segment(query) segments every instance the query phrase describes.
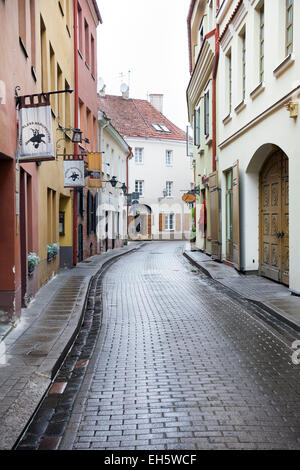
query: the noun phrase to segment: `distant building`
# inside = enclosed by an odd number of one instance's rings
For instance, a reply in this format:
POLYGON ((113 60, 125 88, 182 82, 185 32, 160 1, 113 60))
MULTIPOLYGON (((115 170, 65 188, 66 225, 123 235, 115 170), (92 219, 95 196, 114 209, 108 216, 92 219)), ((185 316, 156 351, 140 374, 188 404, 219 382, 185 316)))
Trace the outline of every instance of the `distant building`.
POLYGON ((102 173, 103 183, 99 195, 99 202, 97 216, 97 236, 100 252, 106 252, 107 250, 120 247, 127 243, 127 188, 128 184, 127 179, 127 173, 128 161, 132 156, 131 148, 124 139, 114 127, 110 120, 100 108, 98 113, 99 135, 99 148, 102 154, 102 173), (114 176, 117 182, 114 188, 110 182, 114 176))
MULTIPOLYGON (((197 230, 197 246, 211 255, 245 273, 256 273, 286 285, 292 293, 300 295, 300 256, 298 203, 300 195, 298 177, 300 167, 299 134, 299 81, 300 63, 298 57, 300 38, 299 28, 300 2, 291 0, 253 0, 249 1, 235 0, 191 0, 188 18, 189 47, 191 79, 187 89, 189 119, 194 131, 194 153, 200 190, 209 205, 207 231, 197 230), (207 142, 206 129, 211 119, 212 143, 207 142), (209 104, 211 96, 208 88, 212 87, 213 99, 209 104)), ((196 208, 197 224, 201 225, 200 204, 196 208)))
POLYGON ((182 195, 193 187, 193 172, 190 160, 186 155, 186 134, 162 114, 163 106, 163 95, 157 94, 150 95, 151 102, 145 100, 129 98, 129 90, 124 86, 122 96, 104 95, 99 97, 99 106, 111 119, 112 123, 132 149, 133 157, 129 162, 128 187, 128 193, 139 193, 139 199, 134 201, 128 212, 129 217, 128 236, 132 239, 154 240, 159 239, 182 239, 184 236, 189 239, 191 226, 191 208, 182 201, 182 195))

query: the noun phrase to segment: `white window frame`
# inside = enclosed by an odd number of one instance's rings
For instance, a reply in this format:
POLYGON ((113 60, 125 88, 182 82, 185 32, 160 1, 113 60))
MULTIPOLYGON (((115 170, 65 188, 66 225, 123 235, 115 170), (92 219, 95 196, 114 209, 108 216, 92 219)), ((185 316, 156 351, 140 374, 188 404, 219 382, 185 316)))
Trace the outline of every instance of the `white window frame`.
POLYGON ((175 229, 175 215, 174 213, 164 214, 164 230, 167 231, 174 231, 175 229))
POLYGON ((172 166, 173 162, 173 151, 171 150, 166 150, 165 153, 165 162, 166 166, 172 166))
POLYGON ((144 162, 144 149, 140 147, 136 147, 134 151, 135 161, 136 164, 143 164, 144 162))
POLYGON ((173 181, 166 181, 166 197, 173 197, 173 181))
POLYGON ((141 198, 142 196, 143 198, 144 192, 144 180, 135 180, 135 192, 138 192, 141 198))

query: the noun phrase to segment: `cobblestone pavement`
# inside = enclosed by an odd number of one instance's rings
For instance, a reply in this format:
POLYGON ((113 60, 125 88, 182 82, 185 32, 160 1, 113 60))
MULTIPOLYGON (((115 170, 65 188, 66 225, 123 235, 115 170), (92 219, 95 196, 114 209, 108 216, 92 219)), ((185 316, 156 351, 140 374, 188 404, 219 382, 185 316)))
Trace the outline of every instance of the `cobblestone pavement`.
POLYGON ((102 308, 102 325, 67 427, 60 441, 59 449, 143 450, 186 449, 300 449, 300 367, 292 363, 292 336, 282 334, 254 315, 250 305, 242 303, 183 259, 184 242, 153 242, 127 257, 116 262, 105 274, 101 282, 102 308))

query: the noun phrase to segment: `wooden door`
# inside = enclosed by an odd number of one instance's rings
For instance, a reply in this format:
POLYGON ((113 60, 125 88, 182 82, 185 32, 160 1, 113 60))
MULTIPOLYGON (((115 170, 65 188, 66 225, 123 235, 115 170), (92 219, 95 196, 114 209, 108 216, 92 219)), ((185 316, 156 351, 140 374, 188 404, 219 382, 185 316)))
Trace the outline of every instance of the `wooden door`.
POLYGON ((148 214, 147 219, 148 224, 147 229, 148 238, 151 239, 152 229, 152 218, 151 214, 148 214))
POLYGON ((260 182, 260 210, 261 214, 260 221, 260 274, 276 281, 288 284, 289 280, 289 252, 288 219, 289 215, 288 206, 288 159, 280 150, 271 156, 265 164, 261 173, 260 182))
POLYGON ((232 225, 232 237, 233 259, 234 267, 238 270, 240 270, 240 234, 239 211, 239 160, 233 165, 232 172, 232 218, 233 216, 232 225))
POLYGON ((288 158, 283 154, 282 165, 282 176, 281 180, 282 202, 282 213, 281 226, 282 230, 281 235, 281 254, 282 252, 281 261, 281 282, 289 286, 289 187, 288 158))
POLYGON ((209 175, 209 187, 210 209, 210 220, 211 252, 212 258, 217 260, 221 260, 220 240, 219 233, 219 200, 218 177, 218 173, 217 171, 209 175))

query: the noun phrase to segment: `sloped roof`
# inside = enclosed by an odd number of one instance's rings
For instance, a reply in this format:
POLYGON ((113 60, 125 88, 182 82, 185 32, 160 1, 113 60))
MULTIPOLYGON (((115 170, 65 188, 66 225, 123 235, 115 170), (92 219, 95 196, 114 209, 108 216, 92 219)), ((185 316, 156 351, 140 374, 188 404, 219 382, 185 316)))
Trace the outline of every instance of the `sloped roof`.
POLYGON ((147 100, 135 99, 130 98, 126 99, 121 96, 109 95, 102 96, 98 95, 98 103, 99 107, 111 120, 112 125, 116 128, 121 135, 125 137, 133 137, 172 140, 178 140, 185 141, 186 137, 185 132, 172 123, 149 102, 147 100), (155 129, 151 124, 163 124, 168 128, 169 132, 160 131, 155 129))

